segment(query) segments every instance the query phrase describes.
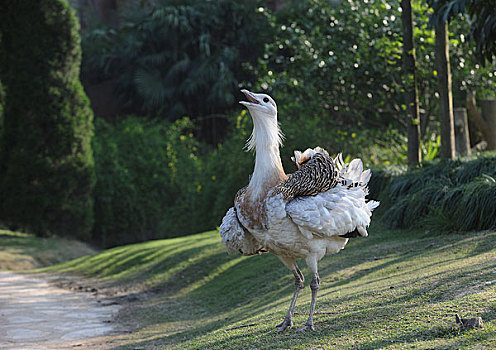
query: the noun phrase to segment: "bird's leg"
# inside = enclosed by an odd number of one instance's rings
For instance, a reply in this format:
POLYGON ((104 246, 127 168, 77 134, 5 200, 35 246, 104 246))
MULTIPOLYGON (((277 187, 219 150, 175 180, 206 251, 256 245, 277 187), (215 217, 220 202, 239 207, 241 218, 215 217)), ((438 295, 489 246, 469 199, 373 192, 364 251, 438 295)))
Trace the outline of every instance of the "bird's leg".
POLYGON ((291 259, 283 258, 279 257, 286 266, 291 269, 295 277, 295 289, 293 297, 289 309, 285 318, 281 323, 277 325, 278 329, 278 332, 282 332, 289 327, 291 329, 293 325, 292 319, 294 312, 295 307, 297 298, 300 290, 304 288, 304 277, 296 264, 295 260, 291 259))
POLYGON ((320 284, 320 280, 317 269, 317 260, 313 259, 307 258, 307 264, 312 271, 312 280, 310 286, 312 293, 312 297, 309 316, 304 326, 298 329, 297 331, 314 330, 313 321, 313 316, 315 308, 317 296, 317 293, 319 289, 320 284))
POLYGON ((293 272, 295 276, 295 289, 293 297, 287 314, 284 319, 281 323, 277 325, 278 329, 278 332, 282 332, 289 327, 290 329, 293 327, 293 323, 292 319, 294 312, 295 307, 297 298, 300 290, 304 288, 304 279, 303 275, 300 270, 296 266, 296 268, 293 272))
POLYGON ((306 322, 304 327, 299 328, 297 331, 301 331, 309 329, 314 331, 313 320, 313 316, 317 297, 317 293, 319 289, 320 281, 319 275, 316 273, 317 274, 313 274, 312 280, 310 284, 310 286, 312 293, 312 297, 309 316, 306 322))

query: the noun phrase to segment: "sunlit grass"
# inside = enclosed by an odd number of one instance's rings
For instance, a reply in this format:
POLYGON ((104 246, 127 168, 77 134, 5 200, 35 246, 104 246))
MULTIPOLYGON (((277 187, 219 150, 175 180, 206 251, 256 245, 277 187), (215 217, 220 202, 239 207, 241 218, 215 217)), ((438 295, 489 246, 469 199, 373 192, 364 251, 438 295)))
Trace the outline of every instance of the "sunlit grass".
MULTIPOLYGON (((144 291, 155 291, 143 301, 124 309, 119 318, 141 325, 137 331, 120 338, 121 348, 214 349, 412 349, 452 349, 496 346, 496 233, 490 232, 442 235, 421 231, 401 231, 372 227, 369 238, 353 239, 341 253, 324 258, 320 264, 322 283, 317 305, 316 331, 302 334, 291 332, 276 335, 274 326, 282 320, 292 297, 294 283, 290 272, 272 255, 245 257, 226 254, 217 233, 213 231, 186 237, 143 243, 114 249, 52 267, 50 271, 78 273, 109 281, 118 285, 137 286, 144 291), (454 323, 455 312, 467 317, 483 316, 485 324, 483 329, 461 331, 454 323), (256 325, 235 329, 230 328, 250 324, 256 325)), ((296 307, 295 328, 304 325, 310 302, 310 291, 307 286, 301 294, 296 307)), ((309 279, 306 267, 302 269, 309 279)))
POLYGON ((0 229, 0 271, 5 270, 16 270, 14 271, 26 270, 51 265, 93 253, 96 251, 86 244, 73 240, 58 238, 40 238, 30 234, 0 229))

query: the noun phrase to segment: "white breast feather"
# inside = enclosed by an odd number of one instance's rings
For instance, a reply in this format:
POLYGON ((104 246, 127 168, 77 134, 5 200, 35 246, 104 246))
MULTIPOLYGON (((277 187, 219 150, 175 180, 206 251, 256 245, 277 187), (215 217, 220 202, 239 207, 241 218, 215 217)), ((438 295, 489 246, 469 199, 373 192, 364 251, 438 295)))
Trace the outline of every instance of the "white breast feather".
POLYGON ((242 246, 245 238, 245 234, 244 230, 241 226, 236 215, 234 208, 232 206, 228 211, 224 217, 220 226, 219 231, 222 241, 226 246, 226 250, 230 253, 238 253, 242 246))
POLYGON ((243 228, 238 218, 234 207, 231 207, 224 217, 221 225, 219 228, 220 235, 228 253, 238 253, 240 252, 244 255, 251 255, 259 253, 259 251, 264 248, 262 244, 256 240, 250 232, 243 228))

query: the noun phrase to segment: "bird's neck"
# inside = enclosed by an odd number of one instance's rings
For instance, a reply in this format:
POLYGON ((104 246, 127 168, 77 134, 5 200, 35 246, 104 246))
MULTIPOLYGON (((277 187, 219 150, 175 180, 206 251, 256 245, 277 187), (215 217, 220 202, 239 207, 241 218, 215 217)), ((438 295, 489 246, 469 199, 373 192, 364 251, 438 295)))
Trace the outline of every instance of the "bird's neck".
POLYGON ((287 177, 283 169, 280 156, 279 148, 282 142, 282 136, 276 118, 269 118, 265 116, 253 116, 254 127, 253 132, 248 144, 248 149, 255 149, 256 155, 254 171, 247 189, 249 196, 252 201, 260 200, 266 195, 269 190, 280 182, 287 179, 287 177))

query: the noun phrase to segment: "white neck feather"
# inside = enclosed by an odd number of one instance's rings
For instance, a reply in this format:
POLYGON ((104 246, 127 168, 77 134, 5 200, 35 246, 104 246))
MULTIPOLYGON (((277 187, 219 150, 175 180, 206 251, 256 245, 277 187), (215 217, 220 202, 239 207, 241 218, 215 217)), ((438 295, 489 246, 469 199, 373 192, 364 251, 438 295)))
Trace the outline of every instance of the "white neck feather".
POLYGON ((283 135, 280 129, 276 118, 272 116, 250 111, 253 120, 254 126, 252 134, 248 141, 246 146, 248 150, 255 150, 256 154, 255 165, 254 171, 249 183, 248 188, 251 200, 258 200, 266 193, 268 189, 276 184, 280 181, 286 178, 281 162, 279 148, 282 144, 283 135))

